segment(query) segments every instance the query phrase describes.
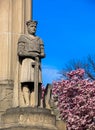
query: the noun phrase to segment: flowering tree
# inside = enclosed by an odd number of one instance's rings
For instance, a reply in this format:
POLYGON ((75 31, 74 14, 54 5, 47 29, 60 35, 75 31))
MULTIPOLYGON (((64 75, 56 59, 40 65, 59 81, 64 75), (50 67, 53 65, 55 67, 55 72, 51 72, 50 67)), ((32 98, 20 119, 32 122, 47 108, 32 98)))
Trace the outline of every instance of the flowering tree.
POLYGON ((85 77, 87 77, 92 80, 95 80, 95 55, 88 55, 87 57, 80 59, 73 59, 69 61, 69 62, 65 64, 65 66, 60 73, 61 73, 64 78, 68 78, 67 77, 66 73, 72 71, 72 70, 76 70, 80 68, 83 68, 85 71, 85 77))
POLYGON ((66 121, 67 125, 67 130, 95 130, 95 124, 94 120, 95 114, 95 81, 92 81, 92 82, 87 79, 85 79, 83 78, 84 74, 85 73, 83 69, 78 69, 74 71, 72 71, 69 73, 67 73, 68 79, 69 80, 63 80, 59 82, 55 82, 53 83, 53 87, 52 91, 54 99, 57 97, 58 103, 58 105, 57 103, 60 113, 61 119, 66 121))

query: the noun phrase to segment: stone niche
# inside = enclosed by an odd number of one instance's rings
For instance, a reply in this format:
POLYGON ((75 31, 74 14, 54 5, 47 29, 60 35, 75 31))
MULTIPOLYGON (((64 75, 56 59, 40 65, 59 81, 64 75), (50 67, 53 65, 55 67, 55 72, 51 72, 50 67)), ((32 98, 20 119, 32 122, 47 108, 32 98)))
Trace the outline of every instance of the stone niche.
POLYGON ((28 107, 24 108, 18 108, 20 107, 16 108, 8 109, 1 117, 1 126, 0 130, 57 130, 56 125, 56 119, 54 115, 52 115, 50 110, 49 109, 39 108, 34 107, 36 108, 29 107, 31 108, 28 107))

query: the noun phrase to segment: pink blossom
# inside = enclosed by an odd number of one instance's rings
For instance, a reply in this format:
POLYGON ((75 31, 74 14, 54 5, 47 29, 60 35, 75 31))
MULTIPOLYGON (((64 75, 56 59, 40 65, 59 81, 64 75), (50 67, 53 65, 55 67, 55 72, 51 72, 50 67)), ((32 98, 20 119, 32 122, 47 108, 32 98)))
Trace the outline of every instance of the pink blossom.
POLYGON ((67 73, 68 79, 69 80, 63 80, 58 82, 54 82, 53 85, 53 97, 58 96, 58 106, 62 120, 65 120, 67 123, 67 130, 85 130, 87 129, 94 130, 95 126, 95 123, 93 119, 95 116, 95 81, 92 81, 92 82, 87 79, 85 79, 83 78, 84 74, 85 73, 83 69, 76 69, 78 70, 74 70, 69 73, 67 73))

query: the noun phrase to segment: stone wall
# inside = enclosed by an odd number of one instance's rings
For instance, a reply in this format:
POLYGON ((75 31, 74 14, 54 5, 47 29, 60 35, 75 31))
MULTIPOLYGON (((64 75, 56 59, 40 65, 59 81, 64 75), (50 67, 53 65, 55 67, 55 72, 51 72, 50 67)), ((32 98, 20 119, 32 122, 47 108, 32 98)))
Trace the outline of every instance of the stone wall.
POLYGON ((0 113, 2 113, 6 109, 12 106, 12 100, 13 86, 15 77, 15 73, 17 61, 17 42, 20 35, 24 33, 27 33, 25 23, 26 21, 31 19, 31 0, 0 0, 0 113))

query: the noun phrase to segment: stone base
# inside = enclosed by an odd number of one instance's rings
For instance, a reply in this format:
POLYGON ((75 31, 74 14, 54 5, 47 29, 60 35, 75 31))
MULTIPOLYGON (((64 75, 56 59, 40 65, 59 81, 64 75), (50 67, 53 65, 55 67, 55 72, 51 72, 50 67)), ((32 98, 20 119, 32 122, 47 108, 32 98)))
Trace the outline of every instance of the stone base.
POLYGON ((1 125, 0 130, 57 130, 56 125, 56 119, 54 115, 52 115, 50 110, 42 108, 35 108, 29 107, 21 108, 17 107, 19 108, 12 108, 7 110, 6 113, 4 113, 1 117, 1 125))
POLYGON ((4 128, 0 129, 1 130, 55 130, 53 129, 44 128, 34 127, 26 127, 18 126, 16 127, 4 128))

